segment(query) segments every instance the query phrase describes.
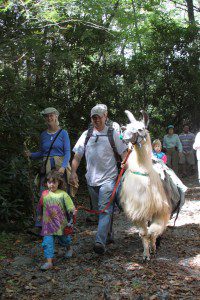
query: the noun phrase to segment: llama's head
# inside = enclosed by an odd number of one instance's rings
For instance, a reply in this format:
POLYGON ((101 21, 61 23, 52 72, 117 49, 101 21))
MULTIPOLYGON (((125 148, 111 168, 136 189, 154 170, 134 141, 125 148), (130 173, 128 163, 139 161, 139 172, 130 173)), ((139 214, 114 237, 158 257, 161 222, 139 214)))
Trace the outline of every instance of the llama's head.
POLYGON ((126 110, 125 112, 129 119, 131 123, 126 125, 127 126, 123 127, 124 131, 123 132, 123 141, 127 143, 131 142, 133 144, 140 144, 143 142, 141 141, 146 141, 147 132, 146 129, 148 125, 148 115, 143 111, 141 111, 143 115, 143 120, 139 121, 138 122, 130 111, 126 110))

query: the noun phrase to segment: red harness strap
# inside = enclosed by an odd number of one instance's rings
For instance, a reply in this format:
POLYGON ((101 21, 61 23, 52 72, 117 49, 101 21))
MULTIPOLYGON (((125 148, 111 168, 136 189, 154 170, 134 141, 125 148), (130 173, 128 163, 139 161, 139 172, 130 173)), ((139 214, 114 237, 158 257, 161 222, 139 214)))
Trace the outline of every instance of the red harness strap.
MULTIPOLYGON (((121 169, 119 174, 115 185, 111 196, 109 201, 105 207, 101 210, 92 210, 87 208, 83 206, 79 206, 75 209, 74 218, 74 224, 76 223, 76 219, 78 211, 79 210, 83 210, 87 212, 92 214, 96 214, 98 215, 103 213, 109 208, 113 201, 116 193, 116 191, 120 181, 125 169, 125 166, 122 168, 121 169)), ((131 148, 130 150, 129 148, 126 156, 123 162, 124 166, 126 163, 131 152, 131 148)))

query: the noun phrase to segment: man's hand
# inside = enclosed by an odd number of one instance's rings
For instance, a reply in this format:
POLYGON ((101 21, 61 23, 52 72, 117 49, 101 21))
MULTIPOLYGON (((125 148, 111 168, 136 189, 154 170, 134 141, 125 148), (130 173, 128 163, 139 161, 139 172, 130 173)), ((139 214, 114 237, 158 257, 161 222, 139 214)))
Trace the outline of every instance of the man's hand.
POLYGON ((69 179, 69 183, 76 186, 77 185, 79 181, 78 176, 76 172, 72 172, 69 179))
POLYGON ((121 169, 125 169, 125 171, 128 167, 128 163, 126 162, 125 164, 124 161, 122 161, 121 164, 121 169))
POLYGON ((121 156, 122 160, 121 164, 121 168, 125 169, 125 171, 128 167, 128 162, 124 163, 125 158, 126 159, 128 152, 127 150, 123 152, 121 156))

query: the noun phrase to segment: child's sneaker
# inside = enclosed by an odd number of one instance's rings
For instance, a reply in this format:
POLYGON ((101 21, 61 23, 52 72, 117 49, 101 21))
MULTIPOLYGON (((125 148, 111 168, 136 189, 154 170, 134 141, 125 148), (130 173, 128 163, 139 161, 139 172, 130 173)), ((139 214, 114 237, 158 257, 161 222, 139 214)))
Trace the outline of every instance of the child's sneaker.
POLYGON ((71 248, 67 250, 65 254, 65 258, 71 258, 73 254, 73 249, 71 248))
POLYGON ((44 271, 45 271, 52 268, 53 266, 53 264, 48 262, 46 262, 46 263, 42 265, 40 269, 44 271))

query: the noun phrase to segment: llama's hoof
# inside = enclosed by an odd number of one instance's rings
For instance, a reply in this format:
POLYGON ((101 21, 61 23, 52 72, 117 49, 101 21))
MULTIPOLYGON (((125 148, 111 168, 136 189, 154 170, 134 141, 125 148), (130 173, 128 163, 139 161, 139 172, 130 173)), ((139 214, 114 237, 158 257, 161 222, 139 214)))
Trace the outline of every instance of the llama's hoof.
POLYGON ((152 259, 153 258, 156 258, 156 254, 158 253, 154 252, 151 254, 152 259))
POLYGON ((151 256, 155 257, 157 253, 158 252, 154 249, 152 249, 150 250, 151 256))
POLYGON ((150 257, 144 256, 143 258, 143 262, 146 263, 150 261, 150 257))

